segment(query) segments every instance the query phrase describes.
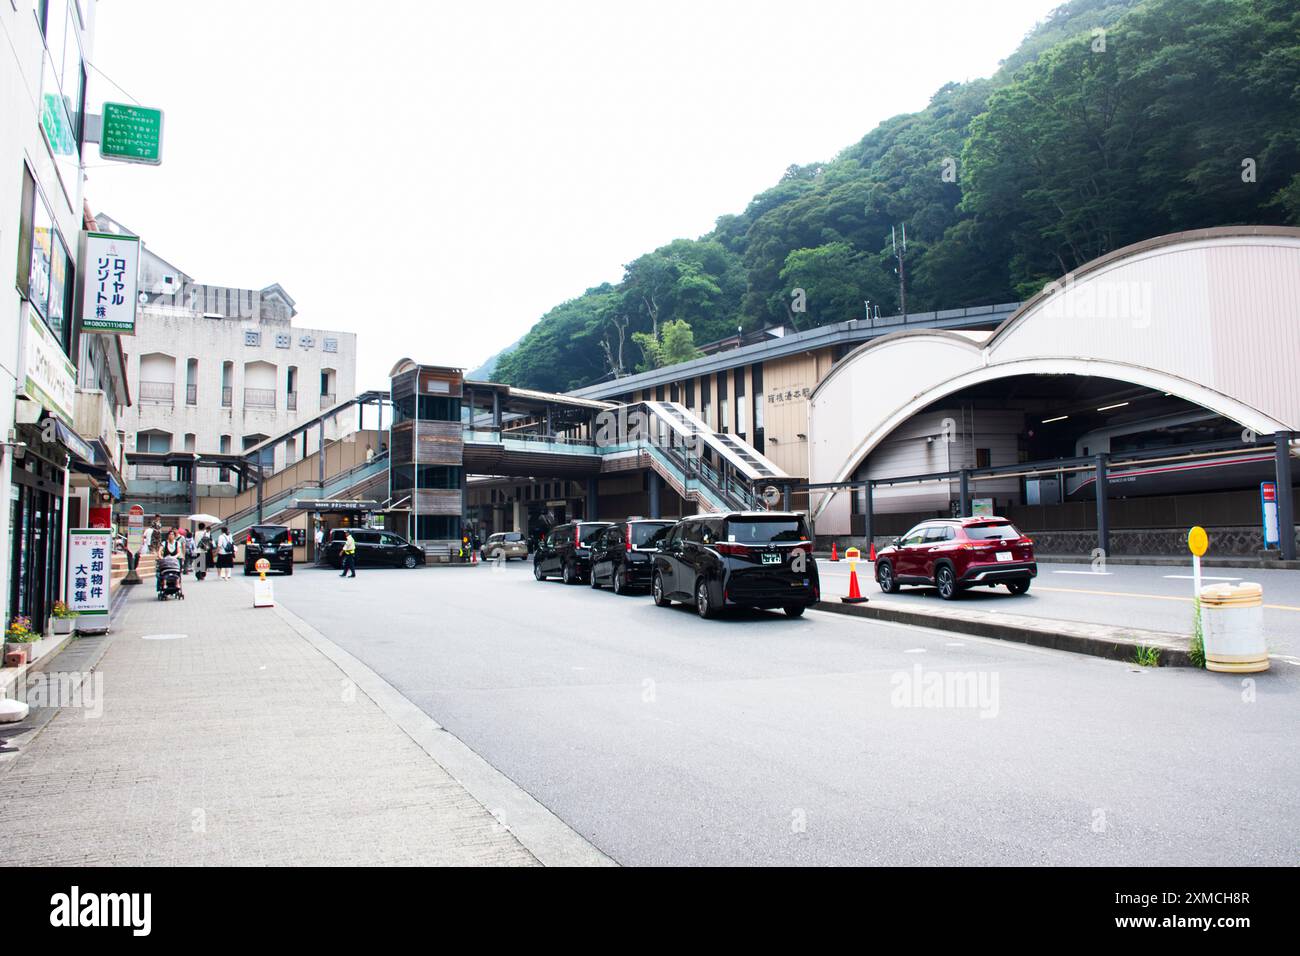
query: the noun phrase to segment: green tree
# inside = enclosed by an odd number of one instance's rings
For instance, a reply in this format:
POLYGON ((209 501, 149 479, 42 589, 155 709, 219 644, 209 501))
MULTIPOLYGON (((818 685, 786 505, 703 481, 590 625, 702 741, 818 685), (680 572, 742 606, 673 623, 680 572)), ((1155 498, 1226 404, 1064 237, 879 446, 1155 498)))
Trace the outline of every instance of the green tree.
POLYGON ((661 326, 658 335, 648 332, 633 333, 633 339, 643 352, 644 362, 639 365, 637 371, 641 372, 677 364, 699 358, 702 354, 695 344, 693 331, 690 325, 683 320, 673 320, 661 326))

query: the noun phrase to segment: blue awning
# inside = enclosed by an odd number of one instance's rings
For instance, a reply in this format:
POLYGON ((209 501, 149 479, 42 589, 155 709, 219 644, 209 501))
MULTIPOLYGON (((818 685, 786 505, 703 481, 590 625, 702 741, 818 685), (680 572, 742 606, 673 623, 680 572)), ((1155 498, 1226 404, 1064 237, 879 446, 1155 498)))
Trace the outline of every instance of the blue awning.
POLYGON ((59 441, 74 457, 87 464, 95 464, 97 459, 93 448, 81 436, 59 419, 53 418, 56 434, 59 441))

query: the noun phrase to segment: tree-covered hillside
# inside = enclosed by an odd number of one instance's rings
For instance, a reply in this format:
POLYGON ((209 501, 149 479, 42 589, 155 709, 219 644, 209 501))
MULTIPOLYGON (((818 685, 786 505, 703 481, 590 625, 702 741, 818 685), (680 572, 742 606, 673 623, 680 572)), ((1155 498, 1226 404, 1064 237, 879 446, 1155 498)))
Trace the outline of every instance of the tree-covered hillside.
POLYGON ((942 86, 925 110, 888 119, 830 162, 794 167, 739 214, 722 216, 705 237, 677 240, 628 264, 621 283, 593 288, 549 311, 495 367, 499 380, 549 390, 566 390, 662 361, 672 350, 638 347, 632 334, 660 335, 667 322, 688 322, 696 344, 781 321, 801 328, 859 317, 869 299, 888 314, 898 308, 898 288, 890 242, 891 225, 908 226, 907 307, 913 311, 1017 300, 1106 251, 1165 232, 1227 223, 1300 223, 1300 6, 1293 0, 1071 0, 1028 35, 993 78, 942 86), (791 310, 794 289, 803 289, 804 311, 791 310))

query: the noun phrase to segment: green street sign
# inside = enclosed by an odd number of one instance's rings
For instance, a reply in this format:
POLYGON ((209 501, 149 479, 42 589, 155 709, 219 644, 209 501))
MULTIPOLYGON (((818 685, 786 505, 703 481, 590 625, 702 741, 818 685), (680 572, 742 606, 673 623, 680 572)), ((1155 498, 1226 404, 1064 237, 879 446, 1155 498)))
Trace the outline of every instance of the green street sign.
POLYGON ((161 164, 163 110, 124 104, 106 102, 103 107, 100 155, 105 159, 154 165, 161 164))

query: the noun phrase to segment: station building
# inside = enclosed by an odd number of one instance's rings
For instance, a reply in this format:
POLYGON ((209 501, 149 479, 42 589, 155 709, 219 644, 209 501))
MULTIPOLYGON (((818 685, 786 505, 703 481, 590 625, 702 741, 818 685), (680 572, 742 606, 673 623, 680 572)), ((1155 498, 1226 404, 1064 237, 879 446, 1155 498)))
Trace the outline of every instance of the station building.
POLYGON ((579 389, 576 395, 616 402, 679 400, 721 431, 735 430, 794 477, 792 501, 812 517, 819 538, 890 538, 921 519, 978 508, 1008 515, 1037 537, 1044 552, 1088 554, 1103 535, 1108 553, 1176 554, 1190 524, 1209 527, 1215 554, 1253 555, 1263 547, 1260 483, 1271 480, 1283 488, 1281 552, 1294 548, 1294 440, 1300 415, 1300 230, 1286 227, 1232 226, 1162 236, 1115 251, 1054 282, 1028 302, 843 323, 800 332, 784 331, 686 363, 579 389), (1098 484, 1104 489, 1105 515, 1096 509, 1098 484))

